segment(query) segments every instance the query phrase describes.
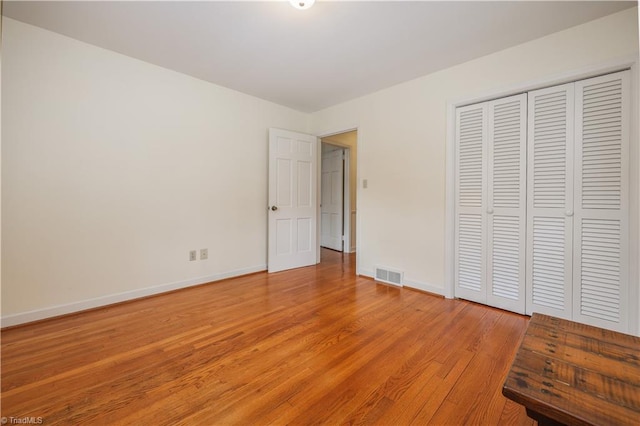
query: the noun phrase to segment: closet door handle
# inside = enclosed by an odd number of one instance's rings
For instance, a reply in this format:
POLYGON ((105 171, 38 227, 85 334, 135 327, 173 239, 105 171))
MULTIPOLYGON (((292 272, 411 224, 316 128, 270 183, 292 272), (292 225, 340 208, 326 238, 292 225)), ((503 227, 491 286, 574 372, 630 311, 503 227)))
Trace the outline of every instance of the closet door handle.
POLYGON ((493 214, 494 212, 493 208, 488 208, 487 211, 488 214, 493 214))
POLYGON ((569 217, 573 216, 574 212, 571 210, 567 210, 565 213, 567 217, 569 217))

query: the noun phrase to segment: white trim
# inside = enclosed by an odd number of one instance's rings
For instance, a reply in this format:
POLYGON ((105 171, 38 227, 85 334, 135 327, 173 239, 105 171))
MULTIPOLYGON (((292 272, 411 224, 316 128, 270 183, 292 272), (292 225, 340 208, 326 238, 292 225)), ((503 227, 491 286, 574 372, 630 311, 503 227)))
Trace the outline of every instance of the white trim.
POLYGON ((630 180, 629 193, 629 297, 631 303, 628 308, 629 334, 640 335, 640 229, 640 146, 638 130, 640 109, 640 72, 637 61, 631 67, 630 89, 632 94, 631 101, 630 123, 629 166, 629 176, 630 180))
MULTIPOLYGON (((318 191, 320 192, 319 205, 321 204, 322 196, 321 180, 322 178, 322 164, 323 160, 322 149, 323 144, 329 145, 336 148, 336 150, 341 150, 343 155, 343 206, 342 210, 343 218, 342 252, 347 253, 353 252, 351 242, 351 205, 350 188, 351 184, 350 173, 350 165, 351 147, 331 141, 325 142, 320 138, 321 144, 320 157, 320 163, 318 167, 320 171, 319 178, 320 183, 318 191)), ((320 205, 318 225, 320 231, 322 226, 322 221, 321 217, 322 211, 320 205)), ((319 247, 321 247, 322 241, 321 233, 319 230, 318 235, 320 243, 319 247)))
POLYGON ((363 269, 357 272, 358 277, 359 276, 361 276, 375 280, 375 273, 373 270, 367 269, 363 269))
POLYGON ((404 283, 405 287, 419 290, 438 295, 445 296, 444 291, 442 287, 435 286, 431 284, 417 281, 410 280, 405 278, 404 283))
POLYGON ((258 272, 266 271, 267 265, 265 264, 208 276, 199 277, 177 282, 163 284, 156 286, 133 290, 85 300, 68 304, 54 306, 25 312, 21 313, 2 316, 1 321, 1 327, 8 327, 49 318, 78 312, 101 307, 145 297, 155 295, 199 285, 258 272))
MULTIPOLYGON (((353 221, 353 224, 357 222, 357 210, 353 210, 349 213, 350 217, 350 221, 353 221)), ((355 240, 350 240, 350 242, 349 253, 353 253, 356 252, 356 245, 355 240)), ((348 231, 351 232, 351 229, 348 231)))
POLYGON ((364 246, 362 236, 362 221, 360 212, 360 208, 362 197, 360 182, 361 182, 362 170, 361 157, 362 159, 361 138, 361 131, 356 127, 356 149, 357 153, 356 162, 356 205, 352 207, 356 213, 356 232, 355 237, 356 241, 352 250, 356 252, 356 274, 359 273, 361 262, 361 253, 364 246))
POLYGON ((343 252, 347 253, 351 252, 351 193, 350 189, 351 185, 350 168, 351 149, 348 147, 343 147, 343 252))
MULTIPOLYGON (((362 242, 361 223, 359 209, 357 206, 361 197, 361 187, 360 187, 362 168, 361 167, 361 145, 360 141, 361 133, 358 126, 347 127, 342 130, 335 130, 318 133, 318 138, 321 140, 334 135, 356 131, 356 149, 357 153, 356 162, 356 206, 350 206, 356 213, 356 243, 354 247, 351 247, 351 252, 356 251, 356 275, 366 275, 361 273, 359 267, 361 263, 360 258, 361 249, 363 246, 362 242)), ((320 229, 318 224, 318 235, 319 237, 320 229)), ((318 167, 318 173, 321 173, 320 167, 318 167)), ((318 263, 320 260, 318 254, 318 263)), ((318 209, 320 208, 318 202, 318 209)))
POLYGON ((317 213, 316 215, 318 219, 316 222, 316 240, 317 244, 316 253, 316 264, 320 264, 321 260, 321 194, 322 166, 322 145, 323 143, 321 137, 316 136, 318 141, 317 146, 317 168, 316 172, 317 176, 316 190, 317 200, 316 204, 317 206, 317 213))
POLYGON ((456 104, 452 103, 447 103, 447 113, 446 154, 446 169, 445 182, 446 186, 445 199, 445 243, 444 247, 445 253, 444 265, 445 269, 444 274, 445 279, 444 296, 449 299, 454 298, 455 282, 455 181, 455 176, 456 172, 455 163, 455 144, 456 104))
POLYGON ((640 174, 640 148, 638 144, 638 120, 640 89, 638 82, 638 56, 627 56, 609 61, 538 79, 488 90, 478 95, 447 101, 446 165, 445 260, 445 282, 444 295, 448 298, 454 298, 454 225, 455 211, 454 207, 455 189, 455 110, 459 107, 543 88, 589 78, 630 68, 632 75, 632 85, 631 156, 636 158, 635 164, 630 164, 631 195, 630 204, 630 233, 636 236, 630 245, 630 260, 638 259, 634 262, 630 262, 630 304, 628 308, 630 313, 629 330, 631 334, 640 335, 640 314, 637 310, 640 306, 640 265, 640 224, 638 220, 640 213, 640 183, 638 182, 640 174))
POLYGON ((585 67, 538 79, 527 81, 485 91, 477 95, 470 97, 466 97, 452 100, 447 104, 453 104, 454 108, 500 98, 530 91, 577 81, 590 78, 631 68, 637 63, 639 57, 629 56, 616 59, 601 64, 585 67))
POLYGON ((356 126, 352 126, 354 127, 348 127, 344 130, 340 130, 327 132, 324 132, 318 135, 319 138, 326 138, 340 134, 347 133, 354 131, 358 132, 358 127, 356 126))

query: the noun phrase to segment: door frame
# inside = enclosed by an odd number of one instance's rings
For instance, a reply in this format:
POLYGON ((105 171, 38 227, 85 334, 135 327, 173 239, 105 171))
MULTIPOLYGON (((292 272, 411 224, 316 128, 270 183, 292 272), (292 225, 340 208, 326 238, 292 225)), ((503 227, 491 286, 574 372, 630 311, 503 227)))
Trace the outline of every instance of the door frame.
MULTIPOLYGON (((343 246, 343 253, 352 253, 351 246, 351 210, 354 209, 356 217, 356 246, 355 250, 356 254, 356 274, 360 275, 359 266, 359 247, 362 247, 361 234, 360 213, 358 207, 361 188, 359 184, 356 184, 356 205, 351 207, 351 187, 350 168, 351 150, 349 146, 339 144, 332 141, 330 144, 345 149, 345 157, 344 182, 345 190, 343 200, 344 207, 343 222, 349 225, 344 227, 345 240, 343 246)), ((318 217, 320 217, 321 177, 322 169, 321 165, 322 149, 322 139, 336 135, 353 131, 356 131, 356 150, 360 151, 360 134, 357 126, 353 126, 344 129, 332 131, 319 132, 317 136, 321 142, 318 145, 318 156, 319 158, 317 174, 318 173, 317 191, 318 197, 318 217)), ((320 234, 321 228, 318 220, 317 227, 317 242, 318 246, 317 255, 317 262, 320 263, 320 255, 321 251, 320 244, 320 234)), ((360 154, 356 158, 356 183, 361 182, 360 161, 360 154)))
POLYGON ((630 303, 628 307, 629 317, 629 333, 636 335, 640 334, 640 278, 640 212, 640 154, 638 120, 640 89, 640 79, 638 57, 627 57, 611 61, 531 81, 526 81, 490 90, 477 96, 455 99, 447 102, 446 165, 445 208, 445 276, 444 297, 455 298, 455 178, 456 174, 455 161, 455 140, 456 108, 472 104, 576 81, 629 69, 631 73, 630 152, 631 161, 629 166, 630 192, 629 230, 631 235, 629 249, 629 282, 636 285, 630 285, 629 292, 630 303))
MULTIPOLYGON (((347 253, 351 253, 351 211, 350 188, 350 154, 351 150, 350 147, 340 145, 334 142, 323 142, 321 137, 320 140, 320 145, 325 144, 335 147, 343 152, 343 183, 342 188, 343 192, 342 203, 342 230, 343 236, 342 252, 347 253)), ((321 154, 318 167, 319 167, 322 174, 322 156, 321 154)), ((322 222, 319 218, 318 223, 321 230, 322 227, 322 222)), ((322 183, 320 182, 319 190, 321 190, 322 183)), ((322 195, 320 192, 320 202, 322 195)))

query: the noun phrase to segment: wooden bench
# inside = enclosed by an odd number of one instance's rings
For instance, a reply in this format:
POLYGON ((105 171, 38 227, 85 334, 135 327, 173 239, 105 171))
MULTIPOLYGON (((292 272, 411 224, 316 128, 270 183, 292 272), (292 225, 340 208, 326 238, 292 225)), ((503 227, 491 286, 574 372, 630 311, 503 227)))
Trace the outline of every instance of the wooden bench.
POLYGON ((526 407, 528 415, 542 425, 550 424, 585 425, 640 425, 640 338, 608 330, 534 313, 504 384, 503 393, 506 397, 526 407))

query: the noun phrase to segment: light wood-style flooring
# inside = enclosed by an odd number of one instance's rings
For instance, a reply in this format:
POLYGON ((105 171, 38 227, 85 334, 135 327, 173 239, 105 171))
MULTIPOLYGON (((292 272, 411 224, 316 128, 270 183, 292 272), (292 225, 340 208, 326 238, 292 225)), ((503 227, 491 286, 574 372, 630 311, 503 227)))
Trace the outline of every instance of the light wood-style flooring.
POLYGON ((128 425, 248 425, 367 424, 390 425, 533 425, 522 407, 502 397, 502 385, 529 318, 463 301, 445 299, 413 290, 390 287, 354 275, 355 257, 323 249, 321 265, 273 274, 259 273, 2 331, 1 415, 8 418, 41 417, 44 425, 128 425))

